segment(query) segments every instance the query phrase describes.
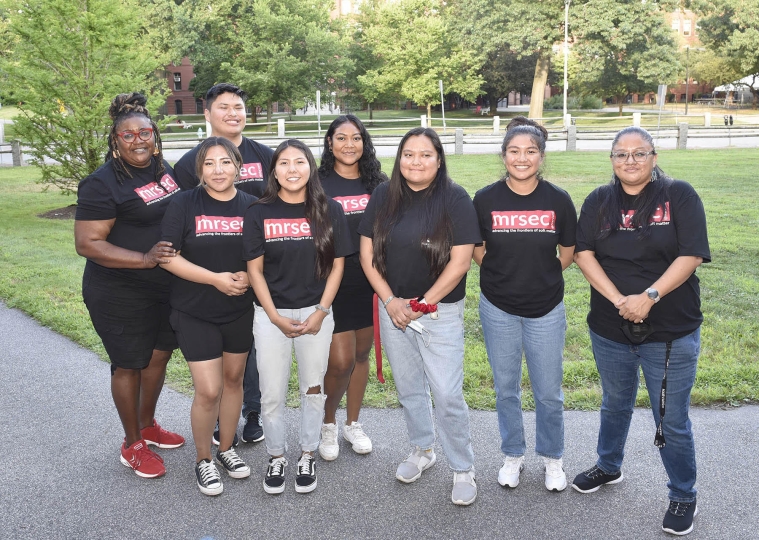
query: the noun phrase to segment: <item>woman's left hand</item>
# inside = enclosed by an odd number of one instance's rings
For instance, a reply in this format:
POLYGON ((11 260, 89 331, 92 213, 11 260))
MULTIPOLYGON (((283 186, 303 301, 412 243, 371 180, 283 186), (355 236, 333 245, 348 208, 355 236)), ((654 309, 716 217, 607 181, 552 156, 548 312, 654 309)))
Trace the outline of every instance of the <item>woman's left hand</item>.
POLYGON ((316 335, 320 331, 322 324, 323 320, 326 318, 327 314, 322 311, 318 309, 313 313, 304 321, 303 326, 300 332, 301 335, 307 334, 316 335))
POLYGON ((653 304, 651 300, 645 292, 637 295, 631 295, 624 297, 618 301, 616 305, 619 309, 619 315, 625 319, 637 323, 641 323, 646 319, 653 304))
POLYGON ((241 284, 245 286, 245 290, 250 287, 250 283, 249 278, 247 272, 243 271, 240 271, 233 274, 233 278, 241 284))

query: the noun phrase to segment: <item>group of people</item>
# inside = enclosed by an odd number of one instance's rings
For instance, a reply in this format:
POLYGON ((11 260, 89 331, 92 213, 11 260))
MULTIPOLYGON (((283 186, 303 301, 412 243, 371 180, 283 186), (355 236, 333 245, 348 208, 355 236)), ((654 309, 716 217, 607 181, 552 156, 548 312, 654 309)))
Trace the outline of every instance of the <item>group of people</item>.
POLYGON ((697 511, 695 450, 688 411, 699 351, 701 315, 696 267, 710 259, 703 205, 690 184, 669 178, 659 167, 651 135, 641 128, 622 129, 611 146, 612 181, 589 194, 578 217, 569 193, 541 177, 548 134, 543 126, 520 116, 510 122, 501 148, 506 174, 471 197, 450 178, 441 141, 432 128, 414 128, 402 138, 389 179, 382 172, 368 133, 358 117, 338 116, 326 132, 320 167, 306 144, 290 138, 273 151, 243 136, 246 95, 235 85, 219 84, 208 90, 205 113, 214 133, 172 167, 163 160, 160 136, 140 94, 119 94, 111 105, 112 124, 105 164, 80 184, 75 231, 77 253, 87 258, 82 295, 111 361, 111 391, 125 432, 120 461, 145 478, 165 474, 162 457, 148 447, 175 448, 185 439, 159 426, 154 417, 168 359, 178 345, 187 361, 196 391, 191 410, 197 485, 203 494, 216 495, 224 490, 219 468, 232 478, 248 478, 251 469, 236 452, 238 418, 244 414, 243 442, 264 441, 269 457, 262 488, 269 494, 283 493, 288 463, 284 412, 293 351, 297 362, 300 399, 299 446, 294 488, 300 494, 317 488, 316 452, 327 462, 338 458, 340 435, 359 454, 371 453, 373 444, 358 420, 369 373, 368 356, 377 331, 391 366, 412 450, 396 471, 397 480, 411 484, 435 463, 435 428, 453 474, 452 503, 467 506, 476 500, 477 488, 467 406, 464 397, 464 307, 467 273, 473 260, 481 267, 479 313, 494 382, 503 461, 497 482, 511 488, 518 486, 526 449, 521 402, 522 360, 524 356, 536 405, 536 453, 542 457, 547 490, 565 490, 562 367, 566 325, 563 272, 574 260, 592 287, 588 325, 603 392, 596 464, 573 479, 572 486, 583 494, 620 481, 624 448, 642 367, 657 427, 656 442, 669 478, 669 505, 662 526, 667 533, 688 534, 697 511), (346 422, 338 427, 336 411, 345 394, 346 422))

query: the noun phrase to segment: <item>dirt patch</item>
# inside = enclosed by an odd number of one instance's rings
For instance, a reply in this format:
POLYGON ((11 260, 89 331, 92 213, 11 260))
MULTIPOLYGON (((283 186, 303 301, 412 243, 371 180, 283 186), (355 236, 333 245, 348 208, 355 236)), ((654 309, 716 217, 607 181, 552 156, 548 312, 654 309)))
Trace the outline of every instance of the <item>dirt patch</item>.
POLYGON ((48 219, 74 219, 76 211, 77 205, 73 204, 61 208, 55 209, 39 214, 38 213, 38 217, 48 219))

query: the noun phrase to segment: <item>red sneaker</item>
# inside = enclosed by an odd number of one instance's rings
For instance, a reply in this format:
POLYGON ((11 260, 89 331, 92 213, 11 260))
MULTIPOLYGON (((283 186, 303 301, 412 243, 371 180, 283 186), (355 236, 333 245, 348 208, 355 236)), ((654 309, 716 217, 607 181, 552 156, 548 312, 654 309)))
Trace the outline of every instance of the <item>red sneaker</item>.
POLYGON ((141 430, 141 434, 143 438, 148 445, 153 445, 165 449, 171 449, 180 447, 184 444, 185 440, 181 435, 168 431, 163 428, 153 419, 151 426, 146 427, 141 430))
POLYGON ((165 474, 166 470, 161 457, 149 449, 144 440, 139 440, 127 448, 125 441, 122 445, 120 460, 122 464, 133 469, 138 476, 145 478, 152 478, 159 477, 165 474))

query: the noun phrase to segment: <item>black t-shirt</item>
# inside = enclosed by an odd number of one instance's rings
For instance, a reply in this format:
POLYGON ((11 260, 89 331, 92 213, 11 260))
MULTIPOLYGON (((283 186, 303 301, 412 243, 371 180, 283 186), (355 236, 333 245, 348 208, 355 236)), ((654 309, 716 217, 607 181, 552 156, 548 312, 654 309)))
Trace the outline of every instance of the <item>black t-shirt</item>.
MULTIPOLYGON (((425 294, 436 281, 437 276, 430 276, 430 266, 422 248, 422 212, 426 190, 414 191, 403 185, 409 200, 389 235, 386 250, 387 282, 394 295, 404 298, 415 298, 425 294)), ((446 203, 446 208, 451 220, 453 232, 452 245, 476 244, 482 241, 472 200, 462 187, 452 184, 446 203)), ((360 235, 373 238, 373 227, 377 210, 386 200, 389 183, 385 182, 375 189, 358 229, 360 235)), ((453 290, 439 302, 446 303, 454 303, 464 298, 466 285, 466 273, 453 290)))
MULTIPOLYGON (((164 160, 165 172, 158 185, 155 180, 156 160, 152 160, 150 166, 141 169, 125 165, 133 177, 125 179, 123 185, 118 182, 113 167, 113 161, 109 161, 79 183, 76 220, 87 221, 110 220, 115 218, 115 222, 106 240, 115 246, 143 253, 148 252, 160 239, 161 223, 170 199, 188 186, 174 179, 174 173, 170 165, 164 160)), ((88 259, 85 268, 85 277, 94 274, 106 279, 125 280, 138 286, 158 288, 168 288, 170 275, 159 267, 147 269, 106 268, 88 259)))
MULTIPOLYGON (((601 191, 611 189, 610 185, 599 187, 588 196, 583 204, 578 223, 576 252, 592 250, 605 273, 623 295, 640 294, 652 285, 668 268, 678 256, 702 257, 704 262, 710 262, 710 254, 704 209, 701 200, 693 188, 687 182, 675 181, 670 185, 668 198, 664 209, 658 208, 652 218, 649 236, 639 240, 637 230, 622 226, 602 240, 597 239, 597 217, 601 191)), ((646 341, 665 342, 685 336, 699 327, 703 319, 700 307, 699 280, 694 272, 682 285, 665 296, 651 308, 647 321, 652 325, 654 332, 646 341)), ((587 320, 592 331, 605 338, 621 343, 628 342, 620 328, 624 321, 613 304, 591 287, 590 310, 587 320)), ((625 196, 625 222, 629 220, 635 211, 636 197, 625 196)))
POLYGON ((346 217, 351 238, 354 247, 354 251, 357 255, 360 245, 360 240, 358 232, 358 227, 371 196, 360 179, 345 179, 333 170, 321 179, 322 184, 325 191, 328 195, 341 204, 346 217))
MULTIPOLYGON (((242 142, 238 147, 242 157, 243 162, 240 173, 240 178, 234 183, 237 189, 260 198, 265 190, 273 152, 270 148, 253 140, 243 137, 242 142)), ((177 179, 184 185, 193 186, 198 185, 200 181, 196 174, 196 161, 199 144, 181 157, 174 167, 177 179)))
POLYGON ((498 181, 478 191, 474 198, 482 238, 486 243, 486 253, 483 259, 480 272, 480 285, 483 295, 496 307, 515 316, 535 318, 545 316, 563 300, 564 286, 561 263, 557 257, 557 245, 568 247, 574 246, 577 220, 576 212, 569 194, 551 183, 541 180, 533 192, 523 196, 512 191, 504 181, 498 181))
MULTIPOLYGON (((326 280, 317 278, 315 271, 317 253, 308 221, 305 217, 305 203, 289 204, 278 198, 271 202, 253 204, 245 214, 243 238, 244 244, 243 257, 247 262, 263 255, 264 277, 275 307, 279 309, 297 309, 318 304, 324 291, 326 280)), ((330 218, 332 223, 336 258, 345 257, 353 251, 346 220, 340 204, 333 200, 328 200, 330 218)))
MULTIPOLYGON (((183 257, 196 265, 214 272, 236 272, 248 270, 242 256, 242 246, 243 218, 248 207, 257 199, 253 196, 238 190, 234 198, 228 201, 220 201, 211 197, 202 186, 177 195, 169 206, 163 219, 161 239, 170 241, 183 257)), ((170 302, 172 308, 208 322, 223 324, 236 320, 250 309, 254 298, 252 288, 240 296, 228 296, 211 285, 195 283, 172 275, 170 302)))

